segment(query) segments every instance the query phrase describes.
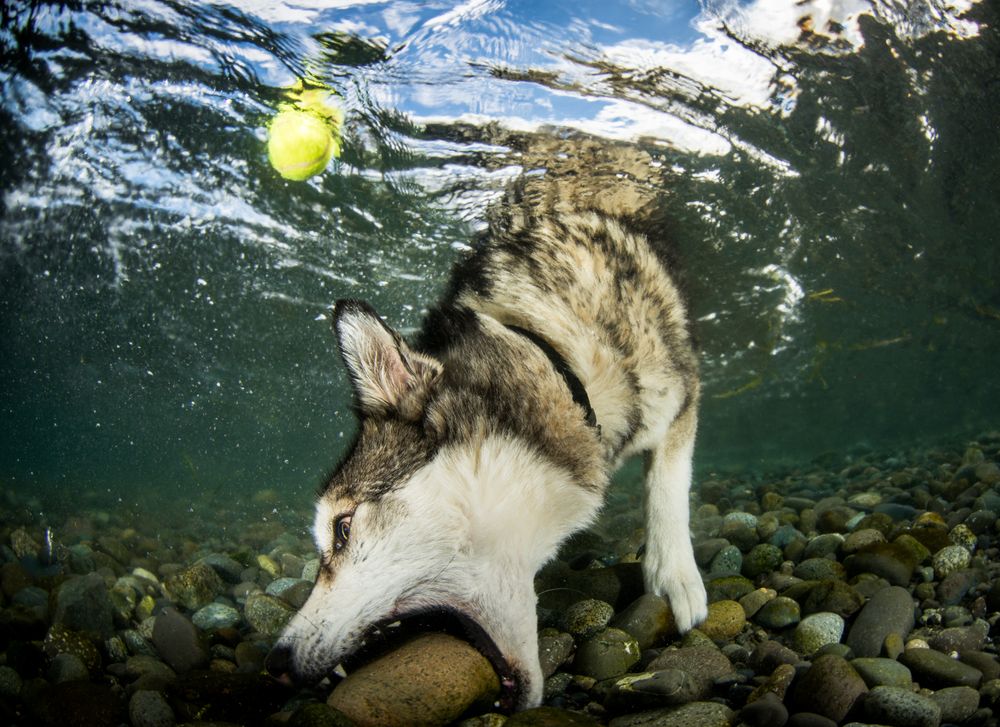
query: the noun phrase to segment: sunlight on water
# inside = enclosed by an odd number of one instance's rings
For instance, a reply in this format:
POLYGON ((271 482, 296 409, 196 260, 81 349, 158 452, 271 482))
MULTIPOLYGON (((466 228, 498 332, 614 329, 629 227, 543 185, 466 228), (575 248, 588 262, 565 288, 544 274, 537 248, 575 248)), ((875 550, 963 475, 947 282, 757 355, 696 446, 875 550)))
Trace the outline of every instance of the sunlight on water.
POLYGON ((0 173, 4 211, 0 226, 0 322, 4 343, 0 405, 6 424, 0 474, 20 484, 84 480, 126 488, 157 481, 197 487, 272 482, 307 491, 336 459, 351 428, 346 385, 328 328, 327 307, 340 296, 368 298, 396 327, 411 332, 513 178, 574 162, 558 140, 587 137, 640 156, 617 176, 660 200, 681 253, 704 354, 705 403, 699 456, 705 465, 807 457, 825 449, 963 432, 989 423, 1000 395, 992 371, 998 339, 997 230, 998 111, 996 9, 976 2, 710 2, 631 0, 615 2, 308 2, 39 4, 5 5, 0 39, 4 169, 0 173), (342 159, 306 183, 285 183, 269 167, 264 147, 268 120, 297 78, 332 91, 347 114, 342 159))

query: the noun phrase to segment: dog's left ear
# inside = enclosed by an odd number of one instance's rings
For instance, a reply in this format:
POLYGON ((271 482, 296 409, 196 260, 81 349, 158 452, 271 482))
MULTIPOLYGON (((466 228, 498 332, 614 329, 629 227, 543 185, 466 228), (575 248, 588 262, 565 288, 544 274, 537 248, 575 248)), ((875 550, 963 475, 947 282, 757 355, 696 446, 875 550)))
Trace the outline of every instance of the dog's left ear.
POLYGON ((376 416, 384 416, 395 413, 405 420, 415 421, 419 419, 432 388, 442 373, 442 365, 434 358, 411 350, 400 335, 385 324, 374 309, 362 300, 338 300, 334 307, 333 325, 342 355, 352 380, 358 405, 363 413, 376 416))

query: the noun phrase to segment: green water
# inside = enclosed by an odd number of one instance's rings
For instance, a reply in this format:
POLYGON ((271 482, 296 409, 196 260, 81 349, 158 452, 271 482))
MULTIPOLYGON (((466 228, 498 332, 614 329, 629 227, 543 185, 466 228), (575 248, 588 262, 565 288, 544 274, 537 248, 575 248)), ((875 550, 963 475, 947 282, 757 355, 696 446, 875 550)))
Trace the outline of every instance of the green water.
POLYGON ((0 32, 0 191, 0 482, 26 492, 62 487, 134 498, 145 492, 250 492, 271 487, 298 497, 312 490, 352 436, 346 383, 325 315, 333 299, 348 296, 369 299, 392 325, 411 332, 508 182, 524 171, 522 154, 500 140, 526 132, 559 138, 570 132, 643 149, 665 173, 659 195, 682 256, 703 353, 704 397, 698 466, 747 468, 954 437, 1000 426, 997 363, 1000 344, 1000 20, 996 2, 840 3, 832 13, 796 2, 472 2, 297 3, 6 3, 0 32), (341 161, 308 183, 285 183, 267 164, 264 129, 289 85, 302 76, 335 90, 348 118, 341 161))

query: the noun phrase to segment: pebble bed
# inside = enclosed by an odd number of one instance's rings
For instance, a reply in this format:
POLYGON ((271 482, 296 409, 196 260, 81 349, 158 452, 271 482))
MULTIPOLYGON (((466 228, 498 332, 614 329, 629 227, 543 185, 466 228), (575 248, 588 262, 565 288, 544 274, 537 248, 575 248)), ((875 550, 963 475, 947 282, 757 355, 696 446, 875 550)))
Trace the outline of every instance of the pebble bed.
POLYGON ((466 643, 441 635, 422 636, 366 665, 337 685, 297 691, 265 675, 262 662, 272 642, 309 593, 318 567, 306 529, 312 518, 305 502, 295 511, 276 504, 276 493, 261 490, 244 507, 194 502, 188 511, 127 506, 102 509, 79 497, 72 512, 40 514, 41 504, 6 487, 0 511, 0 723, 16 725, 275 725, 458 724, 468 727, 605 724, 614 727, 829 727, 840 724, 921 727, 996 725, 1000 699, 1000 668, 995 641, 999 628, 1000 433, 990 431, 966 442, 899 453, 833 455, 771 475, 702 476, 691 513, 695 553, 709 592, 709 618, 699 629, 679 637, 666 601, 642 592, 642 539, 635 494, 613 489, 601 524, 575 537, 538 576, 539 649, 545 678, 544 707, 507 716, 495 709, 498 678, 466 643))

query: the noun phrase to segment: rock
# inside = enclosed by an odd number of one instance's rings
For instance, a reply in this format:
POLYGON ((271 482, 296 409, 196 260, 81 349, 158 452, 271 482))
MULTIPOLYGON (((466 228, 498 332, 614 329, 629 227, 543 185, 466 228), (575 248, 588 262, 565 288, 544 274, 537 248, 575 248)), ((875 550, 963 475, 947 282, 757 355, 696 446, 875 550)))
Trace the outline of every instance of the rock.
POLYGON ((941 549, 935 553, 932 560, 935 575, 940 581, 953 572, 967 568, 971 562, 971 554, 966 548, 959 545, 950 545, 941 549))
POLYGON ((863 528, 854 531, 845 537, 840 547, 840 552, 846 556, 856 553, 867 548, 887 542, 884 533, 877 529, 873 528, 863 528))
POLYGON ((191 611, 197 611, 213 601, 218 594, 222 593, 225 587, 222 581, 213 568, 204 562, 198 562, 166 579, 163 584, 164 590, 168 597, 191 611))
POLYGON ((125 662, 125 673, 127 677, 134 680, 149 676, 153 676, 161 679, 164 684, 174 681, 177 678, 175 672, 166 664, 154 656, 132 656, 125 662))
POLYGON ((263 634, 270 636, 276 636, 281 632, 295 613, 294 609, 284 601, 274 596, 263 593, 252 593, 247 597, 244 609, 244 617, 251 627, 263 634))
POLYGON ((555 560, 541 570, 536 577, 536 591, 539 595, 539 606, 544 610, 562 611, 580 599, 580 594, 610 603, 616 608, 623 607, 634 600, 645 591, 641 563, 620 563, 610 567, 587 569, 580 571, 574 570, 560 560, 555 560))
POLYGON ((863 657, 850 660, 851 666, 861 675, 869 689, 878 686, 893 686, 903 688, 909 688, 912 684, 912 677, 910 671, 907 667, 892 659, 875 657, 863 657))
POLYGON ((125 716, 125 707, 121 694, 104 684, 82 681, 69 681, 51 686, 43 685, 38 693, 25 700, 32 717, 23 723, 50 726, 79 727, 103 727, 120 724, 125 716))
POLYGON ((778 568, 783 561, 784 557, 781 549, 775 545, 768 543, 755 545, 743 559, 742 574, 749 579, 754 581, 761 576, 765 575, 778 568))
POLYGON ((745 614, 748 619, 752 619, 761 608, 767 603, 777 597, 776 591, 769 588, 760 588, 749 593, 742 597, 738 601, 743 609, 745 614))
POLYGON ((313 558, 306 561, 303 567, 301 578, 315 584, 316 579, 317 579, 320 567, 320 560, 317 558, 313 558))
POLYGON ((795 652, 776 641, 767 640, 760 643, 756 646, 751 654, 749 665, 757 674, 769 674, 779 666, 785 664, 792 665, 800 662, 801 658, 795 652))
POLYGON ((838 533, 829 533, 814 537, 808 542, 803 553, 804 559, 823 558, 835 554, 840 548, 844 540, 844 536, 838 533))
POLYGON ((623 716, 613 719, 609 723, 609 727, 730 727, 735 713, 725 705, 712 702, 693 702, 677 708, 670 708, 623 716))
POLYGON ((61 653, 51 659, 47 674, 49 681, 55 684, 71 681, 88 680, 90 675, 87 667, 79 657, 73 654, 61 653))
POLYGON ((522 711, 515 714, 502 723, 504 727, 595 727, 598 723, 592 718, 581 713, 545 706, 522 711))
POLYGON ((70 654, 76 657, 84 664, 88 671, 96 673, 101 667, 101 658, 99 653, 90 638, 81 633, 72 631, 60 624, 54 624, 47 633, 42 644, 43 651, 50 660, 61 654, 70 654))
POLYGON ((297 579, 301 579, 305 564, 305 559, 291 553, 283 553, 280 558, 282 574, 287 577, 291 577, 297 579))
POLYGON ((244 566, 230 556, 219 553, 213 553, 201 558, 198 562, 210 566, 221 579, 230 584, 235 584, 239 582, 244 566))
POLYGON ((113 615, 114 611, 104 579, 96 573, 70 578, 60 586, 56 594, 56 605, 53 620, 54 624, 60 624, 73 631, 83 632, 102 640, 109 638, 114 634, 113 615))
POLYGON ((864 598, 856 589, 841 580, 825 580, 815 585, 801 600, 802 612, 808 614, 826 611, 835 613, 846 619, 859 610, 864 602, 864 598))
POLYGON ((695 701, 702 692, 697 682, 689 673, 679 669, 666 669, 653 672, 626 675, 616 680, 609 692, 605 705, 608 709, 618 712, 631 712, 669 706, 675 706, 695 701))
POLYGON ((961 724, 971 717, 979 707, 980 695, 975 689, 965 686, 943 688, 933 693, 930 698, 939 706, 941 713, 941 719, 942 723, 961 724))
POLYGON ((806 539, 803 533, 791 525, 787 524, 778 528, 769 539, 768 543, 784 550, 793 546, 798 548, 804 550, 806 539))
POLYGON ((739 721, 751 727, 783 727, 787 721, 789 716, 787 709, 777 695, 767 691, 758 699, 745 705, 739 712, 739 721))
POLYGON ((256 558, 257 566, 263 571, 273 578, 278 578, 281 574, 281 566, 276 560, 265 554, 259 554, 256 558))
POLYGON ((135 609, 139 602, 139 597, 138 593, 124 578, 120 578, 110 590, 109 595, 114 611, 114 616, 118 623, 130 623, 135 609))
POLYGON ((598 680, 619 676, 625 672, 638 661, 641 653, 638 644, 634 638, 620 629, 609 628, 600 632, 584 642, 578 648, 573 665, 574 673, 592 677, 598 680))
POLYGON ((871 690, 865 699, 864 707, 865 713, 872 722, 879 724, 887 724, 896 727, 938 727, 941 720, 941 708, 933 699, 903 688, 888 686, 879 686, 871 690))
POLYGON ((825 580, 829 579, 844 580, 846 573, 844 566, 836 561, 825 558, 810 558, 799 563, 793 571, 793 575, 804 580, 825 580))
POLYGON ((649 664, 648 669, 654 671, 669 669, 677 669, 687 672, 693 679, 698 688, 698 699, 704 698, 710 693, 713 681, 733 673, 732 663, 723 653, 713 646, 694 646, 667 650, 663 652, 649 664))
POLYGON ((889 634, 896 634, 904 641, 914 626, 914 604, 910 593, 901 587, 894 586, 878 591, 861 610, 857 616, 849 632, 845 643, 851 648, 856 657, 879 657, 886 638, 889 634))
POLYGON ((278 711, 291 695, 287 687, 270 677, 256 674, 230 673, 214 671, 195 671, 179 675, 176 681, 169 687, 167 696, 179 723, 192 722, 200 725, 209 722, 223 722, 227 724, 257 725, 266 722, 261 717, 278 711))
POLYGON ((747 578, 737 575, 715 577, 706 583, 707 600, 711 603, 722 600, 738 600, 743 596, 755 590, 754 584, 747 578))
POLYGON ((267 652, 255 644, 247 641, 244 641, 237 644, 234 650, 237 667, 239 672, 254 674, 259 673, 263 670, 267 652))
POLYGON ((722 600, 708 604, 708 615, 704 623, 699 627, 701 631, 715 641, 725 641, 736 637, 742 630, 746 622, 746 617, 742 607, 736 600, 722 600))
POLYGON ((956 545, 963 547, 971 553, 974 553, 978 545, 978 540, 977 535, 966 524, 957 524, 949 533, 948 537, 950 542, 956 545))
POLYGON ((234 627, 240 620, 240 615, 237 609, 221 603, 210 603, 194 613, 191 619, 195 626, 204 631, 212 631, 222 628, 234 627))
POLYGON ((751 693, 747 699, 748 703, 755 701, 763 697, 765 694, 770 693, 777 697, 780 701, 784 702, 787 691, 796 675, 796 668, 789 664, 781 664, 775 668, 769 676, 755 689, 751 693))
POLYGON ((815 713, 807 712, 801 712, 791 715, 786 727, 838 727, 836 722, 824 716, 815 713))
POLYGON ((646 649, 658 642, 668 634, 676 632, 676 628, 671 609, 664 598, 651 594, 644 594, 629 605, 611 621, 610 625, 627 632, 635 638, 641 649, 646 649))
POLYGON ((977 569, 961 569, 950 573, 938 584, 936 595, 938 600, 943 606, 956 605, 967 595, 970 590, 983 580, 983 574, 977 569))
POLYGON ((821 505, 817 504, 817 529, 822 533, 841 533, 847 531, 847 523, 858 514, 851 508, 842 505, 838 505, 820 510, 821 505))
POLYGON ((900 661, 910 669, 916 681, 923 686, 934 689, 955 686, 978 687, 982 679, 982 673, 977 669, 932 649, 907 648, 900 657, 900 661))
POLYGON ((709 575, 737 574, 741 571, 743 564, 743 555, 739 548, 733 545, 728 545, 720 550, 713 558, 709 566, 709 575))
POLYGON ((734 511, 724 515, 719 535, 727 540, 743 552, 749 552, 758 542, 758 536, 756 531, 757 519, 754 515, 738 511, 734 511))
POLYGON ((905 586, 909 584, 910 578, 918 562, 910 550, 894 542, 885 544, 876 543, 846 558, 844 564, 848 575, 853 576, 865 573, 871 573, 884 578, 894 585, 899 586, 905 586))
POLYGON ((156 651, 152 644, 136 630, 129 629, 121 632, 122 639, 125 643, 128 650, 132 655, 139 655, 156 656, 156 651))
POLYGON ((126 565, 132 560, 132 554, 127 545, 117 538, 109 536, 101 536, 97 538, 96 543, 98 550, 114 559, 118 564, 126 565))
POLYGON ((844 631, 844 620, 838 614, 827 612, 813 614, 806 617, 796 626, 793 636, 795 648, 801 653, 807 655, 812 654, 825 645, 839 643, 844 631))
POLYGON ((6 665, 0 665, 0 697, 12 698, 17 698, 21 691, 23 682, 16 670, 6 665))
POLYGON ((175 723, 174 714, 165 697, 158 691, 140 690, 133 693, 129 701, 128 710, 133 727, 172 727, 175 723))
POLYGON ((989 633, 989 623, 981 620, 969 626, 946 628, 931 637, 929 641, 931 648, 946 653, 956 652, 979 651, 983 648, 989 633))
POLYGON ((155 620, 152 637, 153 643, 163 660, 177 673, 184 673, 205 666, 209 659, 209 650, 200 631, 183 615, 175 609, 167 607, 155 620))
POLYGON ((587 599, 573 604, 564 611, 561 625, 563 629, 578 639, 587 639, 601 631, 607 626, 614 614, 614 609, 610 604, 596 599, 587 599))
POLYGON ((327 703, 347 716, 360 727, 368 725, 380 727, 430 725, 438 725, 453 721, 475 703, 491 703, 499 691, 499 680, 488 661, 468 643, 444 634, 428 633, 418 637, 348 675, 334 690, 327 703))
POLYGON ((708 567, 711 562, 722 549, 730 545, 729 541, 723 538, 708 538, 694 543, 693 548, 695 558, 698 565, 704 568, 708 567))
POLYGON ((539 659, 544 679, 553 675, 558 669, 572 654, 574 647, 574 640, 569 634, 560 632, 542 633, 538 637, 539 659))
POLYGON ((967 651, 960 654, 959 660, 979 670, 983 675, 983 682, 1000 679, 1000 664, 995 655, 978 651, 967 651))
POLYGON ((301 608, 310 594, 313 586, 312 582, 299 578, 283 576, 272 581, 265 589, 266 594, 278 597, 296 608, 301 608))
POLYGON ((801 619, 800 605, 792 599, 782 596, 778 596, 761 607, 754 616, 753 621, 759 625, 772 630, 779 630, 799 623, 801 619))
POLYGON ((323 703, 310 702, 302 705, 295 710, 289 718, 286 727, 353 727, 353 723, 342 713, 323 703))
POLYGON ((857 701, 868 691, 864 681, 848 662, 839 656, 829 655, 817 658, 801 678, 797 681, 793 697, 794 711, 805 712, 815 712, 837 722, 842 721, 857 701))

